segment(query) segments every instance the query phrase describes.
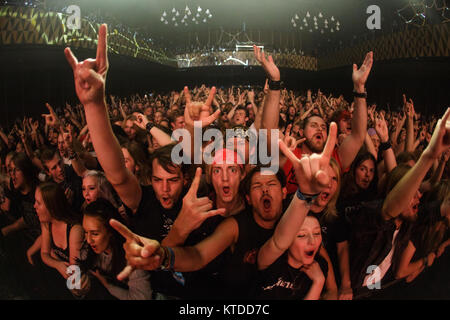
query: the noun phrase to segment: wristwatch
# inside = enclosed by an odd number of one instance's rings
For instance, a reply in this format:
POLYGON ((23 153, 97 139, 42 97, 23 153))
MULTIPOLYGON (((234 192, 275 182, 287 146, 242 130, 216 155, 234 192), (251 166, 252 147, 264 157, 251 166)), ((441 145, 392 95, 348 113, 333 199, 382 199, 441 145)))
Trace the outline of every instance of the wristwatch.
POLYGON ((284 84, 281 80, 277 81, 274 81, 270 79, 268 79, 268 85, 270 90, 279 91, 277 90, 282 90, 284 88, 284 84))
POLYGON ((300 189, 297 189, 296 196, 301 200, 306 201, 307 204, 311 204, 319 195, 321 193, 315 194, 306 194, 301 192, 300 189))

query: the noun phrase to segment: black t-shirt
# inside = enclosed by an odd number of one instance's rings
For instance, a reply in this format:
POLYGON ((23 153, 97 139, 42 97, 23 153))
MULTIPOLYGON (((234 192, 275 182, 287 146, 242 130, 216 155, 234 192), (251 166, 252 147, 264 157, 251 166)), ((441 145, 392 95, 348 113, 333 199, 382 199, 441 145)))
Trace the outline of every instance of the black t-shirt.
POLYGON ((445 241, 448 237, 448 235, 440 233, 444 230, 439 230, 440 232, 436 229, 437 224, 445 219, 441 214, 440 205, 442 204, 438 201, 437 201, 426 204, 421 204, 419 208, 418 218, 414 223, 410 239, 416 249, 416 250, 411 261, 415 261, 425 257, 430 253, 436 250, 439 244, 439 238, 442 237, 441 241, 445 241))
POLYGON ((260 247, 273 235, 274 229, 265 229, 259 226, 255 221, 253 217, 252 210, 248 209, 232 217, 237 220, 239 231, 239 236, 234 248, 232 255, 224 269, 224 292, 226 298, 240 299, 238 298, 246 299, 254 297, 255 292, 257 289, 257 276, 258 272, 256 263, 257 253, 260 247))
POLYGON ((41 232, 40 222, 37 214, 34 208, 35 196, 35 188, 26 194, 23 194, 17 190, 7 191, 6 196, 10 201, 10 215, 14 217, 14 219, 18 219, 23 217, 25 223, 27 227, 25 234, 29 240, 33 241, 40 236, 41 232))
POLYGON ((326 216, 324 211, 317 213, 313 213, 318 217, 321 228, 322 234, 322 244, 327 252, 333 265, 336 280, 340 283, 339 270, 339 264, 337 250, 337 244, 349 240, 349 231, 348 226, 345 221, 341 216, 326 216))
MULTIPOLYGON (((285 300, 297 300, 304 299, 312 285, 312 281, 303 271, 294 268, 289 265, 287 261, 287 251, 274 262, 274 263, 264 270, 260 271, 258 276, 259 280, 258 289, 259 289, 258 298, 262 299, 285 300)), ((327 278, 328 272, 328 265, 325 259, 318 254, 317 253, 314 259, 319 265, 323 273, 325 278, 327 278)))
POLYGON ((384 220, 381 215, 383 201, 376 201, 374 202, 361 204, 357 206, 347 208, 343 214, 350 227, 349 249, 350 271, 352 286, 355 288, 360 288, 367 273, 367 266, 374 265, 378 266, 384 259, 392 248, 392 240, 396 227, 393 219, 389 220, 384 220))
POLYGON ((84 199, 82 193, 82 178, 77 175, 72 166, 68 165, 64 165, 64 181, 58 184, 63 188, 64 192, 68 189, 72 190, 73 196, 71 206, 75 212, 81 215, 81 207, 84 202, 84 199))
MULTIPOLYGON (((142 196, 141 201, 136 212, 133 214, 129 208, 126 208, 130 218, 130 229, 139 235, 156 240, 160 242, 167 236, 182 207, 182 200, 187 190, 184 189, 178 200, 171 209, 168 210, 162 207, 152 187, 141 185, 142 191, 142 196)), ((203 269, 196 272, 184 273, 168 271, 152 271, 150 276, 153 291, 164 294, 169 297, 188 298, 206 298, 207 292, 200 289, 205 287, 204 277, 218 274, 212 270, 217 270, 219 265, 223 264, 224 254, 214 260, 203 269)), ((193 246, 213 233, 218 224, 224 219, 220 216, 214 216, 204 221, 202 225, 191 233, 185 242, 184 246, 193 246)), ((214 278, 208 278, 212 281, 214 278)))

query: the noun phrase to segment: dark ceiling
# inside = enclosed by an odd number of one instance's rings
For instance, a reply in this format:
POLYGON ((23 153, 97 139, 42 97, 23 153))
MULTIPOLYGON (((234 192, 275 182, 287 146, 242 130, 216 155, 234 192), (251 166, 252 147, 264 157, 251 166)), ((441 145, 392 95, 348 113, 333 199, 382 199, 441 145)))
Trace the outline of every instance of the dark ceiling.
POLYGON ((155 43, 171 52, 222 45, 224 36, 241 33, 240 42, 249 38, 252 42, 264 38, 263 44, 278 49, 293 48, 300 49, 309 54, 318 54, 326 48, 347 45, 365 35, 373 33, 389 32, 405 23, 397 16, 397 10, 405 7, 411 1, 405 0, 244 0, 227 0, 223 1, 205 0, 126 0, 27 0, 43 3, 49 8, 61 9, 72 4, 79 5, 82 16, 102 15, 100 22, 108 21, 125 24, 153 39, 155 43), (187 5, 194 17, 199 6, 203 15, 208 8, 213 18, 207 18, 207 23, 194 24, 190 19, 190 26, 174 26, 172 9, 180 12, 179 21, 184 14, 187 5), (320 13, 323 15, 322 24, 324 19, 332 17, 340 22, 340 31, 330 33, 331 25, 323 34, 313 29, 312 18, 320 13), (367 30, 366 21, 370 15, 365 12, 370 5, 378 5, 381 10, 381 30, 373 31, 367 30), (307 12, 311 14, 309 26, 302 31, 298 29, 307 12), (300 19, 297 22, 298 26, 294 28, 290 20, 297 14, 300 19), (169 20, 167 25, 160 21, 164 11, 167 15, 165 19, 169 20), (308 32, 311 27, 314 32, 308 32), (225 34, 219 30, 225 30, 225 34))

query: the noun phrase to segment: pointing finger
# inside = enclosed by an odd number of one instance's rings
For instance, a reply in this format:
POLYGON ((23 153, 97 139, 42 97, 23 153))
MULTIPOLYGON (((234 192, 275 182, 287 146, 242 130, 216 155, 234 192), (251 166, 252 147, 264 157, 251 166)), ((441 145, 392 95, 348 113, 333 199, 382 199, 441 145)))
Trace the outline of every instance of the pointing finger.
POLYGON ((137 235, 136 235, 124 225, 118 221, 114 219, 110 219, 109 224, 110 222, 111 227, 121 234, 125 239, 129 240, 133 240, 137 238, 137 235))

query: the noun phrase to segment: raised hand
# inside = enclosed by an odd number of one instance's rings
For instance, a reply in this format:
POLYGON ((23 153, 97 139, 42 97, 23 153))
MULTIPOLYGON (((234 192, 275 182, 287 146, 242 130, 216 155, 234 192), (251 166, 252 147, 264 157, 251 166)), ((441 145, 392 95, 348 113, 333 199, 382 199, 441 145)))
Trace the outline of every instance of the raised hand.
POLYGON ((45 119, 46 124, 51 127, 58 127, 60 123, 59 119, 54 111, 52 107, 49 103, 46 103, 46 106, 49 111, 49 114, 42 114, 42 115, 45 119))
POLYGON ((437 159, 443 152, 447 151, 450 147, 450 108, 447 109, 443 117, 438 121, 435 129, 428 145, 425 150, 423 154, 425 154, 433 158, 433 159, 437 159))
POLYGON ((288 148, 289 150, 294 151, 298 146, 298 145, 303 143, 306 139, 307 138, 296 139, 292 136, 291 135, 292 124, 289 124, 287 127, 285 132, 284 135, 283 141, 288 148))
POLYGON ((80 63, 69 48, 66 48, 64 52, 67 60, 72 68, 74 75, 76 93, 81 103, 85 106, 91 104, 104 104, 105 94, 105 82, 108 69, 107 46, 107 28, 106 24, 102 24, 99 29, 97 52, 96 59, 87 59, 81 62, 80 63))
POLYGON ((377 133, 380 138, 381 142, 384 143, 388 141, 389 139, 389 133, 387 125, 387 122, 386 122, 383 114, 381 113, 379 114, 378 114, 375 120, 375 129, 377 133))
POLYGON ((359 69, 358 68, 356 64, 353 64, 353 68, 352 79, 354 84, 354 88, 357 92, 361 92, 365 90, 364 87, 373 64, 373 52, 371 51, 366 54, 365 60, 359 69))
POLYGON ((197 168, 193 181, 189 190, 183 199, 183 203, 182 208, 177 218, 174 223, 174 227, 185 236, 189 235, 189 233, 201 226, 204 221, 210 217, 217 215, 222 215, 226 213, 226 209, 222 208, 214 210, 210 210, 213 208, 213 202, 207 197, 198 198, 197 196, 202 170, 201 168, 197 168))
POLYGON ((261 52, 261 49, 255 45, 253 47, 254 51, 254 55, 256 59, 263 67, 268 77, 273 81, 280 81, 280 72, 278 68, 275 64, 271 55, 266 60, 264 52, 261 52))
POLYGON ((127 266, 121 271, 117 277, 117 279, 121 281, 127 278, 135 268, 137 269, 150 270, 154 270, 159 268, 164 257, 164 251, 161 247, 158 241, 139 236, 135 234, 124 225, 117 220, 111 219, 109 224, 127 240, 123 246, 126 254, 127 266))
POLYGON ((336 123, 332 122, 330 125, 329 133, 327 141, 323 151, 321 154, 312 154, 308 156, 305 155, 299 160, 294 153, 289 149, 283 141, 279 141, 280 149, 287 158, 292 162, 295 172, 297 182, 302 193, 314 195, 320 193, 324 188, 328 186, 330 180, 327 171, 330 165, 330 159, 336 143, 337 129, 336 123))
POLYGON ((144 130, 146 130, 146 126, 149 122, 148 118, 143 114, 139 113, 135 113, 137 120, 134 121, 134 124, 144 130))
POLYGON ((186 126, 194 127, 194 121, 201 121, 202 128, 207 127, 219 118, 221 112, 218 108, 213 114, 210 114, 211 105, 215 95, 216 89, 215 87, 212 87, 208 96, 206 102, 195 102, 191 101, 191 95, 189 91, 188 87, 184 87, 184 93, 186 101, 186 106, 184 115, 185 117, 185 122, 186 126))

